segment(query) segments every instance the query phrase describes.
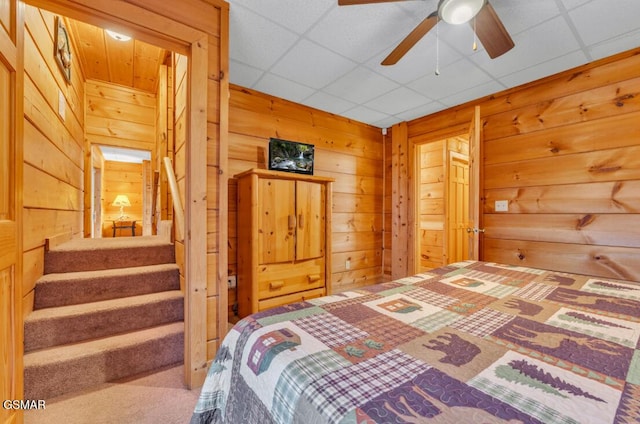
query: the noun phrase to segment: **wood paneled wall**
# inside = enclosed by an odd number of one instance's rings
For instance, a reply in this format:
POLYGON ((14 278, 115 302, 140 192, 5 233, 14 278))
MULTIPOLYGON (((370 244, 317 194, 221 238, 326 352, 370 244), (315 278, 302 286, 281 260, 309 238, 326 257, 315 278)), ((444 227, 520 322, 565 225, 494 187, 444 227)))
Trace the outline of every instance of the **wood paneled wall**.
MULTIPOLYGON (((118 219, 120 215, 120 208, 112 205, 117 195, 122 194, 127 195, 131 204, 131 207, 125 207, 123 212, 127 220, 136 221, 136 235, 142 235, 143 205, 142 191, 143 187, 142 176, 142 164, 110 161, 105 161, 103 171, 103 205, 104 207, 102 237, 112 237, 113 232, 112 225, 112 221, 118 219)), ((118 230, 116 235, 131 235, 130 231, 118 230)))
POLYGON ((120 147, 151 151, 154 155, 156 140, 156 130, 155 126, 156 114, 156 95, 145 91, 94 80, 86 81, 85 89, 86 101, 86 122, 85 129, 87 141, 91 144, 120 147))
POLYGON ((640 281, 640 194, 640 49, 636 49, 420 119, 409 122, 409 139, 437 138, 443 134, 454 133, 469 122, 474 105, 480 104, 483 125, 482 185, 484 234, 482 256, 483 260, 640 281), (495 200, 508 200, 509 212, 495 212, 495 200))
MULTIPOLYGON (((333 185, 332 284, 334 291, 380 282, 382 277, 383 172, 383 138, 380 129, 237 86, 232 86, 230 101, 229 167, 231 175, 256 167, 265 169, 268 156, 268 140, 272 137, 315 144, 315 174, 335 178, 333 185), (350 270, 345 267, 346 261, 350 261, 350 270)), ((236 247, 238 242, 236 235, 236 215, 235 205, 236 182, 232 179, 229 184, 229 275, 236 275, 236 247)), ((229 305, 233 305, 235 292, 229 290, 229 305)))
MULTIPOLYGON (((24 167, 23 212, 24 234, 23 246, 24 271, 23 275, 24 313, 28 314, 33 309, 33 290, 36 280, 42 275, 44 267, 43 263, 45 238, 64 233, 71 233, 75 236, 82 236, 83 216, 83 193, 84 85, 81 70, 74 60, 71 72, 71 82, 67 83, 53 58, 54 14, 25 5, 25 31, 24 54, 25 65, 24 94, 24 167), (65 108, 62 114, 60 107, 61 102, 65 108)), ((72 47, 72 56, 76 52, 72 47)))

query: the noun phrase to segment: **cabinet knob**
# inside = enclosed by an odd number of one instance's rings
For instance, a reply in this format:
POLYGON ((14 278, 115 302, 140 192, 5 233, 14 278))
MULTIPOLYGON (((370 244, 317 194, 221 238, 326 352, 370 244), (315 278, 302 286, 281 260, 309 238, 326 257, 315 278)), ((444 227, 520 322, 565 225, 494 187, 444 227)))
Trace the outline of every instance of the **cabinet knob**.
POLYGON ((321 278, 322 277, 318 274, 311 274, 313 275, 308 275, 309 284, 320 280, 321 278))
POLYGON ((289 230, 291 230, 295 229, 296 225, 296 216, 294 215, 288 215, 288 226, 289 230))
POLYGON ((273 281, 269 283, 270 290, 277 290, 283 287, 284 285, 284 281, 273 281))

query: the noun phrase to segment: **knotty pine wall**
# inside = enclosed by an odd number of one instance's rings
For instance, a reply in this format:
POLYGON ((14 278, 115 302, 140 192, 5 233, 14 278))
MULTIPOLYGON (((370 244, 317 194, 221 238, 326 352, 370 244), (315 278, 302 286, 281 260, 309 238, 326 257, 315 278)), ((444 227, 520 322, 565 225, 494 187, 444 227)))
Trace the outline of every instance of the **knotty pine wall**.
MULTIPOLYGON (((23 222, 24 228, 23 250, 24 270, 23 274, 24 314, 30 313, 33 308, 33 290, 36 280, 42 275, 44 267, 43 263, 45 238, 64 233, 70 233, 81 238, 83 225, 83 185, 84 95, 84 80, 77 61, 72 61, 71 82, 67 83, 53 57, 54 14, 25 5, 25 27, 24 58, 25 62, 24 111, 24 157, 23 222), (60 98, 64 100, 64 119, 59 112, 60 98)), ((72 56, 77 53, 72 45, 72 56)))
POLYGON ((468 125, 474 105, 480 104, 483 129, 482 189, 484 238, 481 253, 484 260, 607 277, 640 281, 640 87, 640 48, 621 54, 441 112, 408 122, 409 143, 436 139, 439 134, 453 133, 468 125), (495 200, 508 200, 509 212, 495 212, 495 200))
POLYGON ((156 140, 156 130, 155 126, 156 112, 156 94, 101 81, 90 80, 85 83, 86 107, 86 120, 85 129, 87 142, 91 144, 119 147, 150 151, 154 156, 156 140))
MULTIPOLYGON (((380 129, 237 86, 231 86, 229 125, 229 160, 230 176, 254 167, 265 168, 268 156, 268 140, 272 137, 315 144, 314 174, 335 178, 333 185, 332 244, 332 283, 334 291, 376 283, 382 281, 383 161, 383 137, 380 129), (345 263, 349 259, 352 269, 346 270, 345 263)), ((229 181, 229 275, 236 275, 237 256, 236 215, 236 180, 229 181)), ((235 290, 229 290, 229 308, 235 301, 235 290)))

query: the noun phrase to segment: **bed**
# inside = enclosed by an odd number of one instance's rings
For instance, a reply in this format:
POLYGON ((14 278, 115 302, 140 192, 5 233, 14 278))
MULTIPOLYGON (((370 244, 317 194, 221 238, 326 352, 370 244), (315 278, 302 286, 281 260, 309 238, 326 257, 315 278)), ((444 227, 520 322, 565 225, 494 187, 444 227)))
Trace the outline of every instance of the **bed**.
POLYGON ((540 423, 636 423, 640 418, 640 284, 494 263, 465 261, 402 279, 268 310, 243 318, 226 336, 211 366, 190 423, 540 423))

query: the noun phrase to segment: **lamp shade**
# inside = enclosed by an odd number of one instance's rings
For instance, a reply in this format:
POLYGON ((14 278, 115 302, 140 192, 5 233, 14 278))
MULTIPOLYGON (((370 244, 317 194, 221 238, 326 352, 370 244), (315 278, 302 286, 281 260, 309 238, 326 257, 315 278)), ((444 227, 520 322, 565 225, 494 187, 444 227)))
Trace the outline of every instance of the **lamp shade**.
POLYGON ((117 195, 113 203, 111 204, 114 206, 122 207, 124 206, 128 207, 132 206, 127 196, 125 195, 119 194, 121 195, 117 195))
POLYGON ((469 21, 478 14, 484 5, 486 0, 442 0, 438 10, 441 19, 450 24, 461 24, 469 21))

